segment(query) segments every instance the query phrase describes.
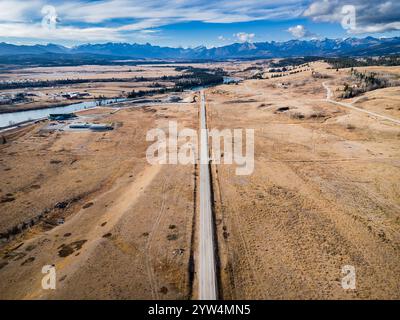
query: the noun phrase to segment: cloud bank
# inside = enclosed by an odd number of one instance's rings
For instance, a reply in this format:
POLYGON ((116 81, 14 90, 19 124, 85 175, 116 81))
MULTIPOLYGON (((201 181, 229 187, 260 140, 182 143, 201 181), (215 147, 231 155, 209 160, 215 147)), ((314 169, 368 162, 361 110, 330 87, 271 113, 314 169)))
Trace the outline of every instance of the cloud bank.
POLYGON ((303 13, 304 17, 310 18, 314 21, 325 22, 341 22, 343 18, 342 9, 344 5, 351 5, 355 7, 356 19, 356 25, 354 29, 349 29, 348 32, 356 34, 367 33, 379 33, 400 30, 400 1, 396 0, 385 1, 367 0, 322 0, 318 1, 313 1, 303 13))
MULTIPOLYGON (((264 20, 285 21, 298 18, 304 18, 319 22, 326 22, 339 23, 342 19, 341 9, 343 5, 352 4, 356 7, 357 21, 357 27, 349 32, 359 34, 400 30, 400 1, 396 0, 373 1, 369 0, 285 0, 278 1, 270 0, 222 0, 218 1, 204 0, 99 0, 95 1, 83 0, 64 1, 60 0, 0 0, 0 37, 6 37, 54 40, 97 41, 129 41, 138 37, 150 39, 158 36, 153 30, 168 25, 192 21, 221 24, 246 22, 264 20), (41 10, 46 5, 55 6, 57 19, 57 28, 51 32, 41 29, 42 14, 41 10)), ((302 25, 298 25, 287 30, 295 37, 308 37, 307 30, 303 30, 302 25)), ((240 41, 252 41, 251 34, 235 36, 240 41)))

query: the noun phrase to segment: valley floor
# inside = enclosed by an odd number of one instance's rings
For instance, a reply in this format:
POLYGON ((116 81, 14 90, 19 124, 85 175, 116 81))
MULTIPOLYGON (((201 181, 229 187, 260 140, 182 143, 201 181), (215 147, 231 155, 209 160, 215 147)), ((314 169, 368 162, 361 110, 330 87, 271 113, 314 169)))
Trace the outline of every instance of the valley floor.
MULTIPOLYGON (((309 71, 280 78, 244 81, 237 85, 223 85, 206 90, 208 128, 227 129, 246 128, 255 130, 255 168, 251 175, 239 176, 235 174, 236 165, 212 164, 211 171, 219 267, 218 271, 220 299, 400 299, 400 125, 326 101, 325 81, 332 87, 346 77, 346 70, 337 72, 318 62, 312 67, 330 75, 330 79, 314 79, 309 71), (342 289, 342 268, 347 265, 354 266, 356 274, 356 290, 342 289)), ((115 112, 105 109, 85 111, 87 115, 99 112, 100 121, 118 123, 115 130, 102 133, 84 132, 43 132, 43 122, 8 134, 6 143, 0 146, 0 234, 32 218, 34 226, 1 244, 0 277, 0 299, 197 299, 198 168, 194 165, 150 165, 146 160, 146 132, 155 127, 167 129, 169 120, 176 120, 180 127, 198 129, 198 102, 136 108, 125 108, 115 112), (57 290, 43 290, 41 286, 43 265, 55 265, 57 272, 57 290)), ((389 88, 367 93, 364 98, 349 102, 355 106, 400 119, 398 108, 399 88, 389 88)))

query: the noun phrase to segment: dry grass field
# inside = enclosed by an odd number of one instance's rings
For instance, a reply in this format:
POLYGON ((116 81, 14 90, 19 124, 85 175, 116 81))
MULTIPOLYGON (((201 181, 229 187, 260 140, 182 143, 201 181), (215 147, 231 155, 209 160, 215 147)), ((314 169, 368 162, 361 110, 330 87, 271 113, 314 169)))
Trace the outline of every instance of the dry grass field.
MULTIPOLYGON (((23 221, 34 220, 36 225, 1 247, 0 295, 1 299, 24 299, 129 298, 165 298, 182 299, 190 297, 191 283, 188 266, 192 251, 192 227, 194 214, 195 166, 150 166, 145 159, 146 141, 146 131, 154 127, 164 127, 170 118, 179 118, 181 125, 196 128, 196 108, 190 104, 185 105, 179 104, 156 110, 152 108, 128 108, 112 114, 105 110, 99 114, 101 120, 120 124, 115 130, 107 132, 42 132, 40 124, 7 136, 7 144, 1 146, 0 167, 2 171, 0 231, 4 232, 23 221), (58 270, 56 291, 41 290, 41 267, 53 263, 58 270)), ((99 111, 85 111, 86 116, 99 111)))
MULTIPOLYGON (((208 128, 227 129, 255 129, 255 169, 250 176, 235 175, 235 165, 211 164, 217 244, 219 291, 221 299, 400 299, 400 125, 362 112, 365 109, 400 120, 400 87, 392 87, 368 92, 352 99, 339 99, 341 89, 349 76, 349 69, 336 70, 321 62, 313 62, 308 71, 275 78, 264 68, 266 79, 242 81, 238 84, 222 85, 205 89, 208 128), (356 290, 344 290, 341 285, 342 269, 347 264, 356 269, 356 290), (328 101, 324 81, 333 91, 335 99, 351 104, 359 110, 344 107, 328 101), (327 78, 312 77, 312 70, 324 74, 327 78)), ((0 299, 197 299, 198 169, 196 165, 149 165, 146 160, 146 132, 154 127, 166 128, 169 120, 177 121, 180 127, 198 129, 198 101, 194 103, 162 104, 136 108, 129 104, 119 110, 106 108, 87 111, 79 114, 95 117, 99 122, 113 122, 115 130, 104 132, 45 131, 46 122, 7 132, 5 144, 0 145, 0 234, 14 229, 16 234, 0 245, 0 299), (42 265, 55 264, 57 271, 57 290, 41 290, 42 265), (23 223, 35 225, 19 233, 23 223)), ((222 67, 233 75, 251 78, 251 69, 262 61, 199 65, 206 67, 222 67)), ((87 77, 110 77, 116 67, 84 67, 87 77)), ((45 68, 21 71, 18 77, 41 77, 50 72, 45 68)), ((94 95, 118 89, 105 83, 103 88, 88 88, 94 95)), ((400 74, 400 68, 372 67, 375 72, 400 74)), ((72 77, 77 68, 61 68, 58 76, 72 77)), ((140 66, 129 72, 144 75, 151 66, 140 66)), ((174 69, 160 68, 149 71, 148 76, 174 69)), ((120 67, 120 76, 127 75, 126 67, 120 67)))
MULTIPOLYGON (((400 166, 400 129, 399 125, 322 101, 326 94, 322 86, 323 79, 312 79, 311 72, 269 80, 248 81, 238 86, 223 86, 208 90, 209 122, 215 128, 255 128, 255 170, 252 176, 236 176, 234 168, 218 164, 213 168, 219 250, 220 248, 222 297, 232 299, 399 299, 400 285, 399 253, 400 245, 400 166), (343 265, 355 266, 357 277, 357 290, 343 290, 341 286, 343 265)), ((364 102, 358 101, 357 106, 379 112, 384 111, 384 106, 371 103, 373 96, 398 109, 399 88, 388 88, 367 93, 364 102)), ((315 67, 332 76, 333 81, 345 75, 345 71, 324 70, 319 63, 315 67)), ((391 115, 399 117, 394 110, 391 115)))

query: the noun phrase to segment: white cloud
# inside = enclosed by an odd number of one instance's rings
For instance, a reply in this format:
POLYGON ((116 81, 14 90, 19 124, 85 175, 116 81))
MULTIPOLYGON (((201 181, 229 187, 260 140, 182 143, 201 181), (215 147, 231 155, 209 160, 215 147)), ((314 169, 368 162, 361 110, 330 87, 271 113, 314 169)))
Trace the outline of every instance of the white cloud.
POLYGON ((298 25, 293 27, 288 28, 288 30, 287 31, 292 34, 295 38, 306 38, 315 36, 314 34, 310 32, 302 25, 298 25))
POLYGON ((356 27, 355 29, 351 30, 350 31, 355 34, 372 33, 381 33, 389 31, 400 30, 400 22, 395 22, 391 23, 387 23, 368 25, 360 27, 356 27))
POLYGON ((159 32, 159 30, 153 29, 143 29, 145 30, 141 30, 140 32, 146 34, 151 34, 159 32))
POLYGON ((82 42, 99 41, 103 41, 106 39, 109 41, 122 41, 123 39, 119 34, 117 30, 112 28, 85 28, 83 29, 71 27, 65 27, 53 29, 49 29, 43 28, 41 24, 10 23, 0 24, 0 37, 23 38, 38 39, 46 39, 51 41, 55 41, 61 39, 75 41, 78 39, 82 42))
POLYGON ((255 36, 255 34, 254 33, 250 33, 241 32, 234 34, 234 35, 238 41, 243 42, 251 42, 255 36))
POLYGON ((41 1, 35 0, 30 1, 8 0, 0 0, 0 23, 7 22, 22 22, 28 18, 33 12, 37 12, 37 15, 40 15, 40 11, 43 5, 42 5, 41 1))
POLYGON ((32 31, 36 29, 42 18, 41 9, 44 5, 53 5, 61 22, 57 24, 57 32, 47 39, 52 40, 57 36, 71 38, 70 33, 80 40, 80 30, 83 37, 95 40, 102 37, 104 41, 110 41, 116 38, 129 40, 142 30, 150 30, 174 23, 193 21, 199 21, 207 23, 228 23, 252 21, 266 19, 275 19, 290 18, 300 15, 305 8, 296 1, 292 0, 283 0, 278 4, 271 0, 250 0, 246 1, 232 0, 221 0, 217 2, 206 0, 177 0, 173 1, 157 0, 101 0, 97 1, 77 0, 64 1, 54 0, 0 0, 0 33, 5 35, 5 31, 17 34, 22 38, 32 37, 38 39, 45 35, 40 29, 35 35, 32 31), (113 38, 107 38, 110 34, 113 38), (96 31, 101 33, 95 35, 96 31))
POLYGON ((115 18, 156 19, 169 22, 192 21, 198 21, 220 23, 243 22, 264 19, 283 18, 292 18, 295 11, 299 16, 303 9, 300 2, 292 0, 283 0, 278 4, 270 0, 248 0, 250 1, 227 0, 214 1, 204 0, 168 1, 162 0, 110 0, 91 2, 87 2, 76 0, 70 0, 57 8, 66 19, 83 21, 91 23, 96 22, 101 22, 115 18))
POLYGON ((379 5, 379 12, 384 14, 388 13, 393 9, 393 5, 391 1, 388 1, 379 5))
POLYGON ((334 7, 333 3, 325 0, 323 1, 316 1, 311 4, 304 12, 304 16, 308 16, 313 17, 319 15, 319 16, 324 15, 330 14, 332 12, 332 8, 334 7))
POLYGON ((331 22, 340 23, 344 17, 341 11, 344 6, 349 4, 355 7, 356 21, 356 26, 352 29, 348 29, 348 33, 379 33, 391 31, 400 30, 400 1, 387 1, 365 0, 354 0, 350 1, 346 0, 322 0, 317 1, 313 1, 303 13, 304 16, 318 22, 331 22))

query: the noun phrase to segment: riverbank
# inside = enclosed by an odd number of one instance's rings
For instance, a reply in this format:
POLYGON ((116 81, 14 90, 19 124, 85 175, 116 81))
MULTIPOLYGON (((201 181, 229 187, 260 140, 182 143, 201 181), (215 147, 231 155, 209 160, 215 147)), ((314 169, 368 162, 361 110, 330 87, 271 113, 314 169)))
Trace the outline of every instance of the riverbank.
POLYGON ((34 121, 43 118, 47 118, 50 114, 55 113, 69 113, 87 109, 100 106, 106 106, 127 101, 127 99, 107 99, 103 100, 86 101, 82 102, 58 107, 38 109, 7 113, 0 114, 0 129, 15 126, 28 121, 34 121))
MULTIPOLYGON (((154 94, 150 94, 146 96, 135 98, 115 98, 99 100, 81 101, 74 104, 68 104, 49 106, 45 106, 40 108, 36 108, 20 110, 15 109, 13 112, 0 112, 0 130, 12 127, 14 127, 27 122, 33 122, 38 119, 45 118, 51 113, 68 113, 95 107, 100 106, 107 106, 119 103, 129 102, 130 101, 137 104, 142 103, 162 103, 162 99, 154 97, 154 94)), ((195 91, 203 89, 205 86, 190 88, 188 91, 195 91)), ((179 95, 183 92, 171 92, 166 96, 173 95, 179 95)), ((162 97, 165 95, 155 95, 158 97, 162 97)))
MULTIPOLYGON (((0 106, 0 116, 1 114, 10 113, 14 113, 28 111, 37 110, 48 109, 52 108, 65 107, 71 105, 85 102, 96 101, 101 101, 92 98, 88 98, 86 99, 79 99, 73 100, 73 104, 72 102, 71 104, 72 100, 70 100, 63 102, 52 104, 39 104, 31 106, 25 105, 8 105, 0 106)), ((109 98, 105 100, 122 99, 120 98, 109 98)))

